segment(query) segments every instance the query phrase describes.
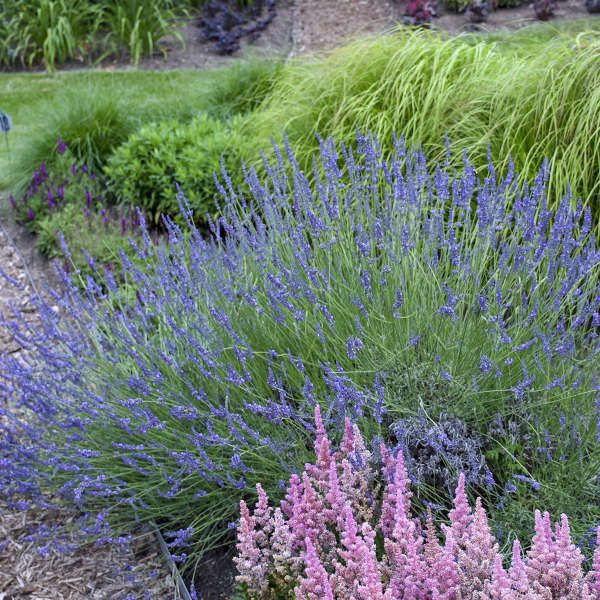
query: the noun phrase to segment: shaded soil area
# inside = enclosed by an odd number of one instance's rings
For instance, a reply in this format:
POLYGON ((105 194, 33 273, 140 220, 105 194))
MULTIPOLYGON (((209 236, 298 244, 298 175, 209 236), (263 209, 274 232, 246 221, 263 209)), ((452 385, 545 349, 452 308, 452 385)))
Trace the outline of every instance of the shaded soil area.
POLYGON ((233 559, 236 550, 231 547, 218 549, 207 553, 198 564, 196 568, 184 575, 184 579, 189 589, 193 587, 196 591, 199 600, 229 600, 234 590, 235 584, 235 577, 237 573, 233 559))

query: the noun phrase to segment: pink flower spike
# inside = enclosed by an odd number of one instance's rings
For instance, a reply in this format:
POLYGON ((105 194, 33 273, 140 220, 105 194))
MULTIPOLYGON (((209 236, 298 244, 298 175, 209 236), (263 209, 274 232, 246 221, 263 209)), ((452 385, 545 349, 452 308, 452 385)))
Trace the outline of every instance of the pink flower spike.
POLYGON ((241 499, 240 504, 240 511, 241 515, 240 522, 237 532, 237 544, 238 556, 233 559, 235 563, 239 574, 236 579, 239 583, 246 584, 250 593, 255 594, 264 593, 268 588, 268 576, 269 566, 264 559, 257 543, 257 532, 255 528, 256 524, 254 519, 251 515, 245 502, 241 499))
POLYGON ((334 600, 333 588, 335 579, 329 577, 318 556, 315 548, 311 540, 307 537, 305 541, 306 550, 304 554, 305 570, 305 577, 301 579, 300 586, 296 587, 294 591, 297 600, 334 600))
POLYGON ((321 411, 318 403, 315 410, 316 440, 315 438, 314 450, 317 458, 315 464, 306 464, 305 469, 315 482, 320 490, 324 492, 328 476, 330 466, 334 459, 331 455, 331 445, 326 433, 321 416, 321 411))
POLYGON ((595 597, 600 600, 600 525, 597 529, 597 536, 596 547, 593 558, 592 568, 587 577, 588 583, 590 587, 591 593, 596 595, 595 597))
POLYGON ((294 506, 300 502, 303 494, 303 487, 299 476, 295 473, 291 475, 285 498, 281 503, 281 507, 284 513, 288 518, 292 517, 294 510, 294 506))
POLYGON ((354 449, 355 442, 354 437, 354 428, 347 416, 345 419, 345 424, 344 433, 340 447, 340 448, 347 456, 351 455, 354 449))
POLYGON ((513 543, 511 566, 509 570, 509 574, 514 590, 522 594, 526 594, 530 587, 525 565, 522 557, 520 541, 516 538, 513 543))
POLYGON ((325 498, 329 506, 325 514, 327 523, 336 524, 339 530, 342 530, 344 525, 344 510, 347 504, 347 500, 341 490, 335 461, 332 461, 329 472, 328 491, 325 498))
POLYGON ((446 536, 451 535, 453 538, 457 549, 465 543, 467 529, 473 520, 471 508, 469 505, 465 490, 465 478, 464 473, 460 473, 459 479, 454 498, 453 507, 449 513, 449 517, 451 525, 446 532, 446 536))
POLYGON ((317 443, 321 437, 327 436, 322 419, 321 409, 319 403, 315 407, 315 416, 316 438, 317 443))
POLYGON ((258 498, 253 515, 256 523, 256 526, 263 529, 268 526, 271 517, 272 509, 269 505, 269 500, 267 495, 261 484, 257 482, 256 487, 258 498))
POLYGON ((502 564, 502 556, 498 553, 495 558, 491 583, 488 587, 488 597, 492 600, 508 600, 513 598, 514 596, 511 590, 511 582, 502 564))
POLYGON ((475 511, 473 518, 466 531, 464 545, 458 548, 457 562, 461 580, 460 590, 463 598, 478 597, 474 594, 483 589, 486 581, 491 580, 493 573, 495 561, 498 554, 498 547, 492 534, 488 522, 487 515, 481 503, 481 499, 477 498, 475 511))
POLYGON ((403 457, 403 453, 399 451, 395 461, 395 466, 393 478, 388 478, 386 484, 381 511, 381 527, 384 537, 389 537, 394 531, 397 508, 397 502, 400 497, 404 504, 404 509, 407 514, 410 509, 410 499, 412 495, 409 488, 410 484, 403 457))

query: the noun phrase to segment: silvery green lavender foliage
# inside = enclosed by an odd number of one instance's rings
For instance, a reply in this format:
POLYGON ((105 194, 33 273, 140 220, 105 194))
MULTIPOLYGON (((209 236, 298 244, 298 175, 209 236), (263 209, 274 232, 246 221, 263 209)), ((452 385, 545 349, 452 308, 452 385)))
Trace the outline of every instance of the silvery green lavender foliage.
MULTIPOLYGON (((268 497, 261 485, 257 484, 258 501, 252 514, 244 500, 239 501, 241 515, 237 535, 237 555, 234 559, 238 572, 237 580, 249 597, 266 600, 293 596, 298 600, 527 600, 600 600, 600 545, 596 546, 588 574, 583 571, 584 555, 572 541, 568 517, 563 513, 553 532, 549 513, 535 510, 535 532, 530 549, 523 558, 520 540, 514 540, 510 569, 505 570, 498 544, 491 531, 485 509, 479 497, 473 511, 465 492, 465 476, 460 474, 448 523, 442 525, 444 541, 440 543, 430 512, 426 524, 411 516, 412 490, 401 450, 395 457, 383 444, 380 451, 381 464, 375 464, 366 448, 359 428, 347 420, 340 449, 334 452, 316 407, 315 464, 307 464, 301 476, 293 474, 279 507, 270 506, 268 497), (375 481, 383 481, 383 494, 372 488, 375 481), (362 467, 355 469, 356 456, 361 458, 362 467)), ((600 544, 600 526, 595 537, 600 544)))
POLYGON ((382 160, 377 141, 358 135, 356 150, 335 147, 332 141, 323 141, 312 188, 290 151, 267 168, 267 182, 247 172, 248 198, 224 176, 222 214, 206 240, 190 223, 186 232, 167 219, 170 248, 155 248, 147 235, 135 265, 122 253, 124 278, 136 291, 134 301, 125 302, 109 272, 102 286, 91 276, 83 292, 65 278, 66 292, 55 295, 59 315, 40 301, 41 325, 35 329, 17 313, 3 320, 28 352, 20 357, 3 356, 0 363, 0 390, 12 403, 1 406, 2 491, 15 502, 66 502, 102 516, 87 530, 101 540, 114 540, 118 526, 151 519, 170 532, 185 529, 188 556, 222 541, 228 534, 224 524, 235 519, 239 499, 261 481, 272 498, 281 492, 279 484, 309 459, 314 405, 321 403, 326 426, 342 430, 345 416, 360 424, 367 437, 386 436, 389 424, 425 409, 435 418, 441 411, 453 414, 482 436, 497 418, 528 424, 541 449, 547 432, 552 438, 551 461, 546 451, 522 455, 521 440, 500 436, 485 455, 502 496, 495 519, 513 523, 540 503, 559 511, 566 500, 574 503, 568 512, 579 532, 596 525, 600 517, 596 469, 600 456, 598 447, 599 255, 589 212, 565 199, 555 214, 546 209, 543 169, 531 188, 517 189, 512 172, 498 182, 492 164, 481 180, 466 160, 463 172, 453 173, 444 164, 430 169, 421 153, 408 153, 398 141, 393 161, 382 160), (452 396, 417 397, 410 393, 428 376, 449 384, 452 396))
POLYGON ((392 440, 402 449, 411 478, 420 485, 427 485, 441 490, 446 489, 450 492, 458 474, 462 472, 468 484, 483 487, 493 486, 493 475, 487 465, 484 452, 486 445, 484 437, 476 432, 471 432, 464 421, 452 415, 441 413, 435 421, 421 411, 418 415, 401 419, 393 423, 390 428, 392 440))

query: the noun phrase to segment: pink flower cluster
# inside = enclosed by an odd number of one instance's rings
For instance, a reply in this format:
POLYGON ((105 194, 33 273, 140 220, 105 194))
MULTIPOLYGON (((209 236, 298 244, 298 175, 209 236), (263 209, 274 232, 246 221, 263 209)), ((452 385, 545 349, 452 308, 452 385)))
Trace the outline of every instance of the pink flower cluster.
POLYGON ((252 515, 245 502, 241 500, 241 518, 238 530, 237 582, 244 584, 250 597, 263 599, 274 598, 293 592, 298 600, 600 600, 600 531, 591 571, 585 576, 582 567, 584 557, 572 541, 567 518, 564 514, 553 528, 548 514, 535 513, 535 532, 530 550, 523 556, 519 540, 514 542, 510 567, 505 570, 504 559, 492 534, 480 498, 472 510, 466 495, 464 475, 460 476, 448 525, 443 527, 443 544, 439 540, 431 516, 424 527, 419 519, 410 516, 411 491, 402 453, 395 457, 382 445, 384 489, 378 489, 376 474, 359 430, 347 421, 340 450, 333 453, 317 407, 315 415, 317 430, 315 446, 316 463, 306 465, 302 476, 292 475, 284 501, 273 510, 262 487, 257 485, 258 501, 252 515))

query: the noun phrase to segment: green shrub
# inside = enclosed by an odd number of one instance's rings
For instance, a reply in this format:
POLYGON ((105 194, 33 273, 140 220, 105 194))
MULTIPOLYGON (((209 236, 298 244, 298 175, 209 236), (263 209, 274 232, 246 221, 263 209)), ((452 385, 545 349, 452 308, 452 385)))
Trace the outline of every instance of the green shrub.
POLYGON ((172 121, 150 124, 131 136, 110 158, 105 169, 111 189, 120 202, 141 207, 158 224, 161 214, 175 216, 179 214, 179 204, 177 196, 178 185, 201 223, 203 215, 214 212, 214 198, 215 192, 214 173, 221 173, 221 157, 228 169, 235 169, 239 161, 239 152, 242 142, 238 118, 230 124, 203 115, 187 125, 172 121))

